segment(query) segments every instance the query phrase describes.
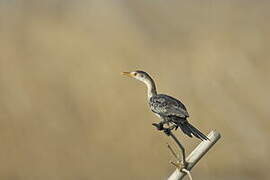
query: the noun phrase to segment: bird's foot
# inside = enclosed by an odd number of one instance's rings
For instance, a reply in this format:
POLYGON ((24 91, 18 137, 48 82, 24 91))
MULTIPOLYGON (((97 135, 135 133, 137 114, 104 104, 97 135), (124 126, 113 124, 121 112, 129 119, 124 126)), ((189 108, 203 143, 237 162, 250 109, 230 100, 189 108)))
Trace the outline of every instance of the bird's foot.
POLYGON ((173 126, 172 124, 169 128, 172 130, 177 130, 178 127, 175 123, 173 126))
POLYGON ((153 123, 151 124, 157 128, 157 130, 161 131, 164 130, 163 123, 153 123))
POLYGON ((163 128, 163 132, 168 136, 172 135, 171 134, 171 128, 163 128))
POLYGON ((164 123, 162 122, 158 123, 153 123, 151 124, 157 128, 157 130, 162 131, 167 135, 170 136, 171 132, 171 131, 174 127, 165 128, 164 125, 164 123))

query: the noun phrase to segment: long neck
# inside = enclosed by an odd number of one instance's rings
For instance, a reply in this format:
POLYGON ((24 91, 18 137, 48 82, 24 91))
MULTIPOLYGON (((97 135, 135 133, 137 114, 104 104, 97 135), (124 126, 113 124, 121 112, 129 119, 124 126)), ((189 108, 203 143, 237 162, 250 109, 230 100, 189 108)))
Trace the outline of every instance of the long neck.
POLYGON ((155 83, 152 79, 147 79, 143 82, 147 85, 147 91, 148 99, 149 101, 151 97, 157 94, 155 83))

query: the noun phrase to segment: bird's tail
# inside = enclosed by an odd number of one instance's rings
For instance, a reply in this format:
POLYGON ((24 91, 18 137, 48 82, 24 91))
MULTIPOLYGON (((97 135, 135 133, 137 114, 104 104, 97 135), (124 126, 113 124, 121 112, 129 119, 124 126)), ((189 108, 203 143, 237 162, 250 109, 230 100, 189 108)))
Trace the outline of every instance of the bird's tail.
POLYGON ((188 135, 190 137, 192 137, 192 135, 198 138, 203 141, 204 140, 208 140, 210 139, 206 136, 196 128, 186 121, 184 122, 178 123, 178 125, 184 133, 188 135))

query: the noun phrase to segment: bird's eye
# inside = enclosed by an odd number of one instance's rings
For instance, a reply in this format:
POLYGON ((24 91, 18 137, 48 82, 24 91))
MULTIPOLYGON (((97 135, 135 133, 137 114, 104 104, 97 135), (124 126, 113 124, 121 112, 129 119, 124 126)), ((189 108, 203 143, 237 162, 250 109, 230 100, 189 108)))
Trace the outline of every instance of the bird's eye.
POLYGON ((137 73, 135 71, 134 76, 137 76, 137 73))

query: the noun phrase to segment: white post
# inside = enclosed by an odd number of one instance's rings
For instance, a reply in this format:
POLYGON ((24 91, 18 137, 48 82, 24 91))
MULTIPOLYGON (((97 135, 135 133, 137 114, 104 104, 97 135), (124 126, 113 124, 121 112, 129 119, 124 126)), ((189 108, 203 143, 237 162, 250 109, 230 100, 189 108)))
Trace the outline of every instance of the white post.
MULTIPOLYGON (((214 144, 219 140, 221 136, 219 132, 215 131, 211 131, 208 135, 207 137, 208 137, 210 141, 202 141, 190 154, 186 159, 186 160, 188 164, 186 169, 189 171, 193 168, 198 161, 203 157, 214 144)), ((169 176, 168 180, 180 180, 187 174, 184 172, 182 172, 178 169, 177 169, 169 176)))

